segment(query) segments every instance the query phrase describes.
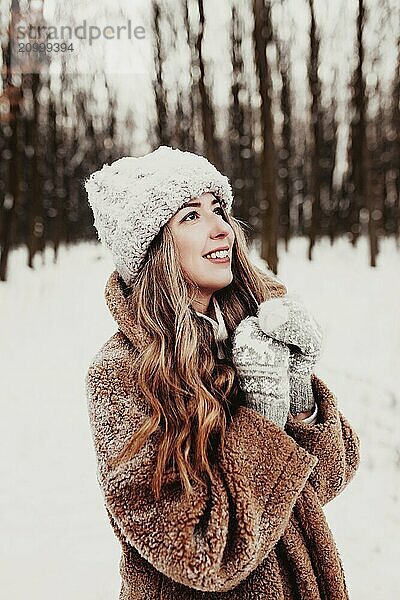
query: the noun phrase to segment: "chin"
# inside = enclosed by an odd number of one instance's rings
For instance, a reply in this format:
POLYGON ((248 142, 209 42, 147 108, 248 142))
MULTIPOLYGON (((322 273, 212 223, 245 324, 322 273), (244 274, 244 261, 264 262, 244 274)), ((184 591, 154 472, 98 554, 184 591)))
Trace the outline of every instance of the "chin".
POLYGON ((227 286, 232 282, 233 278, 233 274, 231 273, 224 276, 222 276, 214 281, 209 283, 211 284, 207 287, 214 287, 215 289, 216 290, 221 289, 227 286))

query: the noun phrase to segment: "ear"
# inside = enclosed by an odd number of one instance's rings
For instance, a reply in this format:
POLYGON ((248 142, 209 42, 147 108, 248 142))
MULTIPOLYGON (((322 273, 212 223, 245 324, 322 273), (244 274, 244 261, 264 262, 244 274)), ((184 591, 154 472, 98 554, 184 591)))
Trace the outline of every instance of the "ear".
POLYGON ((289 311, 288 307, 284 305, 281 298, 275 298, 264 301, 260 304, 258 310, 258 322, 260 329, 266 333, 270 333, 271 332, 287 321, 289 315, 289 311))

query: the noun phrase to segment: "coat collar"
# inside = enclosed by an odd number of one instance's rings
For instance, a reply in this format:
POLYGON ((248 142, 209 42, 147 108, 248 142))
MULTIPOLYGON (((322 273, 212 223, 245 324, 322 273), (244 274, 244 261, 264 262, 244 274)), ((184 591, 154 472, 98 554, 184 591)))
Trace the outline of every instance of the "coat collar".
POLYGON ((113 317, 122 333, 129 339, 134 346, 142 350, 150 343, 151 337, 135 320, 124 293, 124 285, 121 277, 115 269, 110 276, 106 284, 105 291, 105 297, 106 303, 113 317))
MULTIPOLYGON (((115 269, 110 276, 106 284, 105 291, 105 295, 106 303, 113 317, 122 333, 131 341, 134 346, 142 350, 150 343, 151 337, 140 325, 136 323, 124 292, 124 285, 121 277, 115 269)), ((211 322, 217 343, 228 338, 228 334, 219 304, 213 295, 213 300, 217 321, 202 313, 197 312, 196 314, 211 322)), ((220 355, 220 348, 218 344, 219 353, 220 355)))

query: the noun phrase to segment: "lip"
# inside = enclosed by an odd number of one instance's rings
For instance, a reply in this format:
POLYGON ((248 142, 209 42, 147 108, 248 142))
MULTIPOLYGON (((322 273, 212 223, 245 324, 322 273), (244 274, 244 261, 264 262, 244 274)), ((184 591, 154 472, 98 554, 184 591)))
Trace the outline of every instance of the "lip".
POLYGON ((204 255, 203 254, 203 258, 205 258, 207 254, 214 252, 225 250, 229 251, 229 246, 222 246, 224 247, 219 247, 214 249, 210 251, 204 255))
POLYGON ((219 258, 213 258, 215 259, 210 258, 206 258, 208 261, 216 264, 220 263, 221 264, 230 263, 230 257, 228 256, 229 257, 219 258))

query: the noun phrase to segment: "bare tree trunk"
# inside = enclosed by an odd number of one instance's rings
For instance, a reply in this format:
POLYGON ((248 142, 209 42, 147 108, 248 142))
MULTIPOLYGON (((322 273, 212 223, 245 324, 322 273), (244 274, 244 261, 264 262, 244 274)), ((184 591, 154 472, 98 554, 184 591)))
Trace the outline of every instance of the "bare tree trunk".
POLYGON ((199 26, 199 30, 195 46, 197 51, 200 71, 199 86, 201 101, 201 112, 206 155, 210 162, 218 168, 222 168, 220 151, 217 139, 215 133, 215 117, 209 90, 205 81, 205 68, 203 56, 203 44, 204 28, 205 22, 203 0, 198 0, 199 17, 200 19, 199 26))
POLYGON ((351 243, 355 246, 361 231, 359 215, 365 200, 368 192, 367 185, 367 152, 366 129, 366 86, 363 71, 364 56, 363 33, 365 15, 364 0, 359 0, 358 4, 359 8, 357 19, 357 49, 358 61, 355 72, 353 76, 353 96, 352 101, 354 113, 351 125, 351 181, 353 190, 350 211, 350 221, 351 243))
POLYGON ((185 146, 188 150, 203 152, 203 144, 200 148, 200 135, 196 136, 196 132, 200 129, 197 117, 201 102, 199 98, 199 93, 198 76, 195 77, 194 71, 197 66, 198 58, 189 21, 188 0, 182 0, 183 4, 183 10, 187 44, 190 50, 191 61, 190 68, 190 89, 188 101, 189 102, 188 117, 188 122, 185 126, 185 137, 187 137, 187 146, 185 146))
POLYGON ((308 260, 312 260, 312 252, 317 236, 317 230, 321 217, 320 195, 321 187, 320 158, 322 154, 322 121, 321 98, 321 83, 318 75, 320 38, 316 28, 313 0, 309 0, 309 4, 311 17, 310 40, 310 55, 308 69, 308 75, 310 91, 312 99, 311 112, 312 145, 311 166, 311 194, 312 200, 311 211, 311 225, 309 235, 308 260))
POLYGON ((276 156, 274 138, 274 130, 272 110, 272 83, 270 67, 266 52, 267 45, 273 38, 273 33, 271 11, 271 5, 269 0, 253 0, 255 61, 261 100, 261 124, 263 141, 261 174, 262 190, 262 204, 265 208, 262 228, 261 251, 261 258, 267 262, 268 266, 273 272, 277 273, 278 260, 277 251, 278 207, 276 188, 276 156))
POLYGON ((394 211, 395 225, 395 235, 398 245, 400 242, 400 36, 397 41, 397 62, 395 72, 391 106, 392 106, 391 114, 392 122, 392 127, 395 133, 393 144, 393 154, 392 165, 394 173, 394 185, 396 192, 396 197, 394 211))
POLYGON ((368 188, 367 193, 368 221, 368 229, 370 248, 370 266, 376 266, 376 258, 379 252, 378 243, 378 228, 381 224, 384 213, 384 199, 385 189, 384 180, 386 171, 383 157, 385 145, 383 138, 384 117, 382 103, 382 94, 379 93, 379 83, 374 94, 379 98, 380 109, 370 126, 369 136, 371 149, 368 153, 368 188))
POLYGON ((292 133, 292 105, 290 75, 290 62, 288 48, 278 41, 277 47, 278 57, 278 61, 282 84, 281 99, 281 110, 283 115, 282 136, 282 145, 279 160, 281 176, 280 181, 282 187, 281 214, 282 232, 285 243, 285 249, 288 250, 288 245, 292 234, 290 213, 293 200, 292 184, 293 178, 292 133))
MULTIPOLYGON (((244 183, 243 198, 243 209, 242 213, 244 221, 249 223, 250 209, 253 207, 256 194, 256 161, 254 147, 254 135, 253 110, 251 103, 250 93, 248 91, 245 105, 242 108, 244 114, 245 136, 247 143, 247 148, 244 148, 244 153, 241 160, 242 170, 241 170, 244 183)), ((255 237, 255 233, 251 230, 250 235, 250 241, 255 237)))
POLYGON ((231 174, 235 182, 235 205, 238 211, 242 214, 244 199, 244 182, 245 174, 243 170, 244 162, 242 157, 243 143, 245 139, 244 130, 244 114, 243 107, 239 98, 239 92, 243 90, 242 83, 242 71, 243 63, 241 55, 241 41, 239 20, 236 8, 233 6, 231 12, 231 29, 230 33, 231 49, 232 75, 231 95, 232 101, 229 111, 229 147, 230 169, 231 174))
POLYGON ((38 132, 40 126, 39 119, 39 104, 38 97, 40 78, 38 73, 32 73, 33 116, 31 136, 33 150, 30 195, 28 214, 28 266, 33 269, 33 260, 39 246, 39 238, 43 233, 43 217, 41 207, 41 196, 40 198, 41 188, 39 178, 39 147, 38 132))
POLYGON ((163 60, 161 40, 160 25, 161 17, 159 4, 157 0, 153 0, 153 19, 155 44, 154 61, 156 74, 156 78, 153 84, 156 106, 157 117, 156 134, 159 145, 168 145, 170 140, 167 116, 167 106, 166 93, 163 80, 162 64, 163 60))
MULTIPOLYGON (((255 203, 255 184, 253 134, 253 114, 249 92, 246 85, 243 58, 242 38, 243 22, 237 8, 233 6, 231 12, 231 28, 230 32, 231 46, 232 79, 231 92, 232 103, 229 109, 229 150, 227 151, 229 163, 227 167, 234 181, 235 193, 235 205, 238 216, 246 223, 250 223, 251 209, 255 203)), ((248 241, 252 241, 255 236, 254 228, 246 232, 248 241)))
POLYGON ((49 102, 48 112, 48 116, 50 136, 50 174, 52 182, 52 189, 54 206, 54 213, 52 233, 53 250, 54 252, 53 261, 56 263, 60 244, 64 239, 65 217, 64 205, 65 200, 60 192, 60 181, 58 165, 59 163, 59 142, 58 127, 56 119, 56 108, 54 99, 52 97, 49 102))
POLYGON ((324 184, 327 194, 327 201, 329 205, 328 214, 328 232, 331 245, 332 245, 337 234, 338 224, 337 220, 338 202, 338 193, 333 181, 333 177, 336 163, 336 158, 338 138, 337 103, 335 96, 335 92, 337 79, 337 74, 336 72, 331 90, 331 103, 327 113, 327 121, 324 127, 324 146, 326 153, 326 166, 323 171, 324 177, 324 184))
MULTIPOLYGON (((3 72, 5 75, 3 78, 3 84, 4 96, 8 99, 9 105, 8 122, 11 132, 8 143, 8 148, 10 156, 8 159, 8 180, 7 191, 0 210, 0 214, 2 223, 1 232, 0 273, 0 281, 6 281, 8 256, 11 248, 14 232, 14 228, 15 210, 19 200, 20 180, 20 161, 18 145, 18 137, 20 117, 20 105, 22 98, 22 89, 13 85, 11 77, 11 32, 12 22, 10 25, 9 36, 3 47, 3 72)), ((16 19, 16 13, 12 16, 16 19)))
POLYGON ((8 147, 11 155, 8 161, 8 191, 5 196, 1 209, 2 233, 1 244, 0 267, 0 281, 6 281, 7 275, 7 269, 8 255, 11 248, 14 230, 14 224, 15 208, 18 202, 19 194, 20 160, 18 146, 19 112, 17 89, 15 88, 11 93, 16 95, 10 106, 9 121, 9 125, 11 129, 11 135, 8 142, 8 147))

